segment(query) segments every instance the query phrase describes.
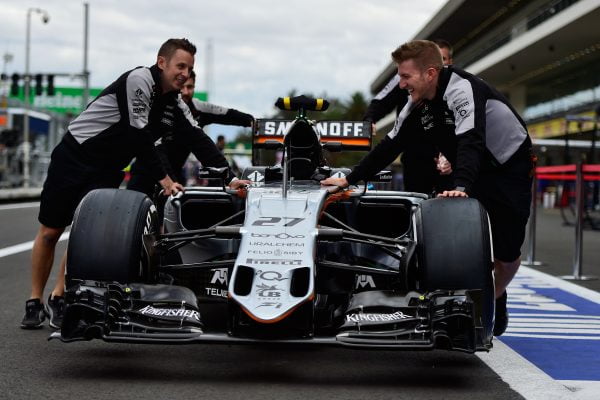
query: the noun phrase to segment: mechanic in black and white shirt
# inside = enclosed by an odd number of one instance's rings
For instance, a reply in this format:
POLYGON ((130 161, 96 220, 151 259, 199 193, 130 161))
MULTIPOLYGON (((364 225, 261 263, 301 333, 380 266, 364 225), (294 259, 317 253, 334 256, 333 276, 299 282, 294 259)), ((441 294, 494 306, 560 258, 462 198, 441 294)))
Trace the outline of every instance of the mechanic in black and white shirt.
POLYGON ((474 197, 482 203, 489 214, 493 236, 496 303, 496 318, 494 334, 498 336, 505 331, 508 321, 506 306, 506 288, 516 273, 520 263, 520 248, 524 240, 525 228, 529 215, 531 196, 531 172, 533 168, 531 142, 524 122, 504 97, 480 78, 451 66, 443 67, 440 50, 432 41, 416 40, 402 45, 391 54, 397 64, 401 88, 408 90, 410 97, 398 116, 394 128, 361 162, 346 178, 327 178, 322 184, 344 187, 369 177, 389 164, 417 135, 439 147, 449 158, 453 166, 455 187, 439 195, 445 197, 474 197))
MULTIPOLYGON (((179 183, 173 181, 166 173, 153 144, 161 137, 160 121, 166 109, 190 113, 188 107, 176 97, 193 69, 196 47, 186 39, 169 39, 159 48, 156 64, 150 68, 140 67, 125 73, 103 91, 69 126, 68 131, 53 152, 42 194, 38 219, 41 225, 35 239, 32 252, 32 292, 26 304, 26 312, 21 324, 22 328, 41 328, 47 313, 52 328, 60 328, 62 316, 66 254, 62 259, 59 278, 46 304, 42 303, 43 293, 53 262, 56 243, 67 226, 71 224, 75 210, 81 199, 90 191, 97 188, 117 188, 123 179, 122 169, 128 165, 133 157, 144 161, 149 168, 152 176, 164 189, 168 195, 184 189, 179 183)), ((215 148, 214 157, 224 161, 223 156, 215 148)))
MULTIPOLYGON (((419 140, 417 135, 410 146, 403 150, 401 157, 403 175, 404 191, 432 194, 433 190, 441 190, 448 187, 451 183, 451 177, 447 176, 451 173, 451 166, 446 157, 436 147, 423 140, 419 140)), ((373 123, 373 131, 375 128, 374 124, 396 109, 396 115, 400 112, 407 102, 409 95, 405 89, 401 89, 399 85, 400 77, 396 74, 371 101, 363 118, 363 120, 373 123)), ((453 51, 451 44, 447 41, 442 39, 433 39, 441 51, 444 65, 449 65, 453 63, 452 55, 453 51)))
MULTIPOLYGON (((229 166, 223 157, 215 157, 214 151, 215 147, 221 153, 209 137, 200 129, 196 128, 194 132, 189 133, 190 125, 188 119, 178 118, 169 110, 165 110, 161 123, 162 123, 162 132, 161 143, 157 145, 157 150, 164 162, 164 166, 171 178, 178 182, 184 182, 184 178, 182 173, 183 167, 191 151, 203 166, 214 167, 229 166)), ((189 108, 192 117, 199 127, 214 123, 250 127, 254 120, 253 116, 236 110, 215 105, 193 98, 195 83, 195 72, 191 71, 190 76, 184 84, 181 91, 181 98, 189 108)), ((131 178, 128 183, 127 188, 145 193, 152 198, 155 189, 156 181, 152 176, 152 168, 141 160, 136 160, 131 167, 131 178)), ((230 180, 234 174, 230 172, 230 180)))

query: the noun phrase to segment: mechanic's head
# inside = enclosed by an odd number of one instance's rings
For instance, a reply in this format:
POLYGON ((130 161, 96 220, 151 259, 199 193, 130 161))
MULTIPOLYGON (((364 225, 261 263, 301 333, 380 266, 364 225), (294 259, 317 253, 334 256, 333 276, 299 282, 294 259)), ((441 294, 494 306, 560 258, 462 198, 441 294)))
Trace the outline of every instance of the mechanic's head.
POLYGON ((196 52, 196 48, 191 42, 184 38, 180 39, 168 39, 160 48, 157 57, 157 65, 162 72, 161 79, 161 85, 163 92, 180 91, 189 77, 194 65, 194 56, 196 52))
POLYGON ((195 81, 196 75, 193 69, 190 73, 189 77, 185 82, 181 90, 182 99, 187 103, 191 103, 194 92, 195 86, 195 81))
POLYGON ((449 65, 453 64, 453 48, 451 44, 447 41, 443 39, 433 39, 432 41, 439 47, 441 52, 444 65, 449 65))
POLYGON ((425 40, 416 40, 405 43, 392 52, 392 58, 397 63, 400 80, 400 88, 408 90, 413 102, 418 103, 425 99, 433 99, 435 95, 438 80, 440 71, 443 67, 443 62, 440 48, 434 42, 425 40))
POLYGON ((226 143, 224 135, 218 135, 217 137, 216 144, 217 148, 222 152, 225 147, 226 143))

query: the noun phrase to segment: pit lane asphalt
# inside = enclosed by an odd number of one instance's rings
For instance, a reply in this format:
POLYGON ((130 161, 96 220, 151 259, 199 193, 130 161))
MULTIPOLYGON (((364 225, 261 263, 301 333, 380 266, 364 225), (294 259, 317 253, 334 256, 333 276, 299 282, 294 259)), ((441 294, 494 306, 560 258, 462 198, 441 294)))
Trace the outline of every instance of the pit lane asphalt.
MULTIPOLYGON (((271 399, 403 399, 523 399, 520 395, 509 388, 507 384, 478 358, 472 355, 442 351, 424 352, 364 351, 339 348, 202 345, 144 345, 110 344, 98 341, 64 344, 58 341, 46 341, 51 331, 47 325, 41 330, 27 331, 20 329, 19 325, 30 290, 30 250, 0 258, 0 279, 3 289, 0 293, 0 399, 60 398, 106 399, 135 398, 271 399)), ((32 240, 37 230, 37 207, 20 209, 0 210, 0 249, 32 240)), ((58 260, 67 246, 65 241, 58 245, 55 265, 46 292, 47 296, 55 280, 58 260)))

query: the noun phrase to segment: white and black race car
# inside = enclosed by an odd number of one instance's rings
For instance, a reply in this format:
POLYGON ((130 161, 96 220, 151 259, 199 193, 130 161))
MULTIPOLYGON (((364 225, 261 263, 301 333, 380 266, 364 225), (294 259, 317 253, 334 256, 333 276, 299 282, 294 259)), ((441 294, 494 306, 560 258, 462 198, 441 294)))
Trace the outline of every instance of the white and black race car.
MULTIPOLYGON (((156 205, 146 196, 134 191, 103 189, 90 192, 80 203, 74 219, 68 249, 66 309, 61 331, 52 336, 63 341, 102 339, 109 342, 167 343, 295 343, 393 349, 445 349, 473 352, 492 348, 494 301, 491 240, 487 213, 476 200, 467 198, 429 199, 424 194, 368 189, 367 184, 337 193, 318 182, 326 177, 350 173, 348 169, 327 166, 322 152, 371 148, 370 124, 361 122, 313 122, 306 117, 306 110, 325 109, 327 101, 303 97, 278 100, 280 107, 299 111, 294 121, 259 120, 253 133, 254 151, 282 151, 282 162, 276 166, 254 166, 245 170, 242 177, 253 182, 245 190, 232 190, 221 187, 192 187, 165 202, 163 229, 158 228, 156 205)), ((205 169, 208 178, 219 176, 227 171, 205 169)), ((372 182, 386 181, 385 172, 373 177, 372 182)))

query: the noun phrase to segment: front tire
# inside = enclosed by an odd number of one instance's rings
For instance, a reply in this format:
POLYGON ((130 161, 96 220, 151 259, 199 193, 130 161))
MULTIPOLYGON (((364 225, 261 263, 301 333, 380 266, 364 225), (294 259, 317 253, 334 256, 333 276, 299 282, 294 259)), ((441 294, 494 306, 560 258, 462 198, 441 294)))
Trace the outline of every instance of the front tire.
POLYGON ((425 291, 478 289, 482 290, 481 303, 481 322, 485 341, 491 341, 493 333, 495 300, 491 238, 487 212, 477 200, 468 198, 437 198, 422 202, 417 212, 417 249, 419 269, 419 287, 425 291))
POLYGON ((149 253, 143 244, 143 234, 148 233, 156 233, 158 222, 156 208, 152 202, 145 194, 134 191, 114 189, 97 189, 89 193, 84 197, 76 210, 71 230, 67 253, 67 282, 76 279, 84 280, 113 281, 124 283, 151 281, 155 279, 155 272, 152 271, 149 253))

